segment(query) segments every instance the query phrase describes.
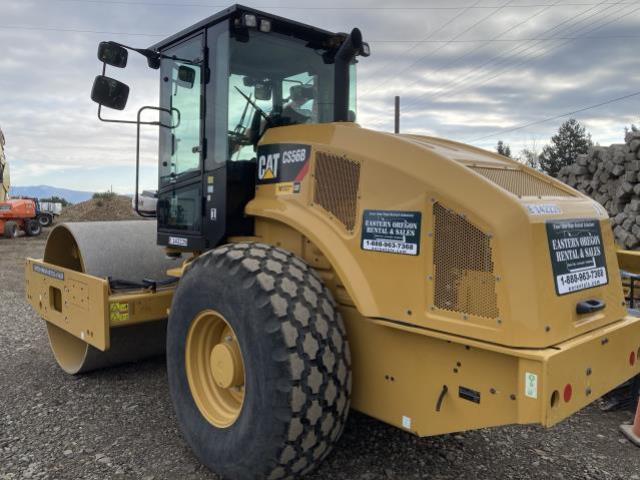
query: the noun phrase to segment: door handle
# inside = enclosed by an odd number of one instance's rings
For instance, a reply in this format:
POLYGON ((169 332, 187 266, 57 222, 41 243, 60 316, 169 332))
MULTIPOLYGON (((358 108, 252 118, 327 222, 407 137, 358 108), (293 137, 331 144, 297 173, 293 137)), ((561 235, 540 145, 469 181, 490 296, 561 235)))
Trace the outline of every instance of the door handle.
POLYGON ((600 310, 604 309, 606 307, 606 303, 600 300, 594 299, 591 299, 579 302, 576 307, 576 313, 581 314, 593 313, 600 310))

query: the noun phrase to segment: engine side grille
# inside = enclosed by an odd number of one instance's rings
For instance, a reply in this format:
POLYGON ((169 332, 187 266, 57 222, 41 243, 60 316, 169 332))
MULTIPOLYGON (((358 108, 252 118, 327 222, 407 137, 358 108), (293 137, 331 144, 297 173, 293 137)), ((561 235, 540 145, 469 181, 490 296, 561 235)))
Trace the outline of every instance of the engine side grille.
POLYGON ((560 197, 574 197, 575 195, 553 184, 551 181, 547 182, 524 170, 518 169, 490 168, 475 166, 472 166, 471 169, 477 173, 487 178, 500 187, 520 197, 528 196, 543 197, 547 196, 560 197))
POLYGON ((320 206, 343 224, 347 230, 351 231, 355 228, 357 213, 357 204, 359 191, 360 171, 360 163, 349 159, 343 156, 339 156, 322 152, 318 152, 316 156, 314 197, 314 203, 320 206))
POLYGON ((497 304, 496 285, 490 237, 468 221, 465 217, 444 207, 436 202, 433 207, 434 233, 434 304, 438 309, 489 318, 497 318, 499 314, 497 304))

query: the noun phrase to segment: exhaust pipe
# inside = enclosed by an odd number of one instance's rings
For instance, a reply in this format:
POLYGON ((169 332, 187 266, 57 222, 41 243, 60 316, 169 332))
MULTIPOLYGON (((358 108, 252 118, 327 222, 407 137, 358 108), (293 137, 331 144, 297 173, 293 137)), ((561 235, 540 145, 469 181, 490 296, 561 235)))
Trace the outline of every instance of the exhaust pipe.
POLYGON ((335 55, 334 60, 335 69, 334 86, 334 121, 339 122, 345 122, 349 121, 349 91, 350 79, 349 68, 355 57, 361 53, 363 48, 363 44, 362 33, 358 28, 354 28, 350 34, 345 39, 335 55))

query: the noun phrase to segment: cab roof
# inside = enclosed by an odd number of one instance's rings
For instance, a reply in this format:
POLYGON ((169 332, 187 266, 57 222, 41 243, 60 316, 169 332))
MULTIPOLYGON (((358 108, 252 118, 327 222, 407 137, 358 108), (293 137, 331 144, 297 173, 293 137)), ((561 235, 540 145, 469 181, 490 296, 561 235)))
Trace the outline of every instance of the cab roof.
POLYGON ((324 44, 336 36, 338 34, 292 20, 238 4, 235 4, 182 30, 151 46, 150 49, 155 50, 162 50, 179 41, 195 33, 229 18, 233 17, 237 17, 245 13, 253 14, 260 18, 269 19, 272 24, 272 31, 292 36, 306 40, 312 43, 324 44))

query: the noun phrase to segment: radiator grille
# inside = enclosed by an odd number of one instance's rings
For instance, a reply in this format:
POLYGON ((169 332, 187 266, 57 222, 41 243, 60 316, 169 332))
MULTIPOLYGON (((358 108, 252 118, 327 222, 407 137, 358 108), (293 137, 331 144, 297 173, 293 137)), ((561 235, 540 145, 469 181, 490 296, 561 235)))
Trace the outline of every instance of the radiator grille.
POLYGON ((314 203, 320 206, 342 223, 346 229, 352 231, 355 226, 357 214, 357 205, 360 175, 360 163, 350 160, 343 156, 339 156, 326 153, 318 152, 316 156, 314 197, 314 203))
POLYGON ((482 317, 491 318, 498 318, 497 298, 490 237, 477 228, 461 215, 435 203, 433 208, 434 226, 434 299, 435 307, 444 310, 482 317))
POLYGON ((573 197, 575 195, 562 189, 550 182, 547 182, 524 170, 514 169, 492 168, 473 166, 471 169, 487 178, 500 187, 520 197, 529 196, 543 197, 547 196, 562 197, 573 197))

